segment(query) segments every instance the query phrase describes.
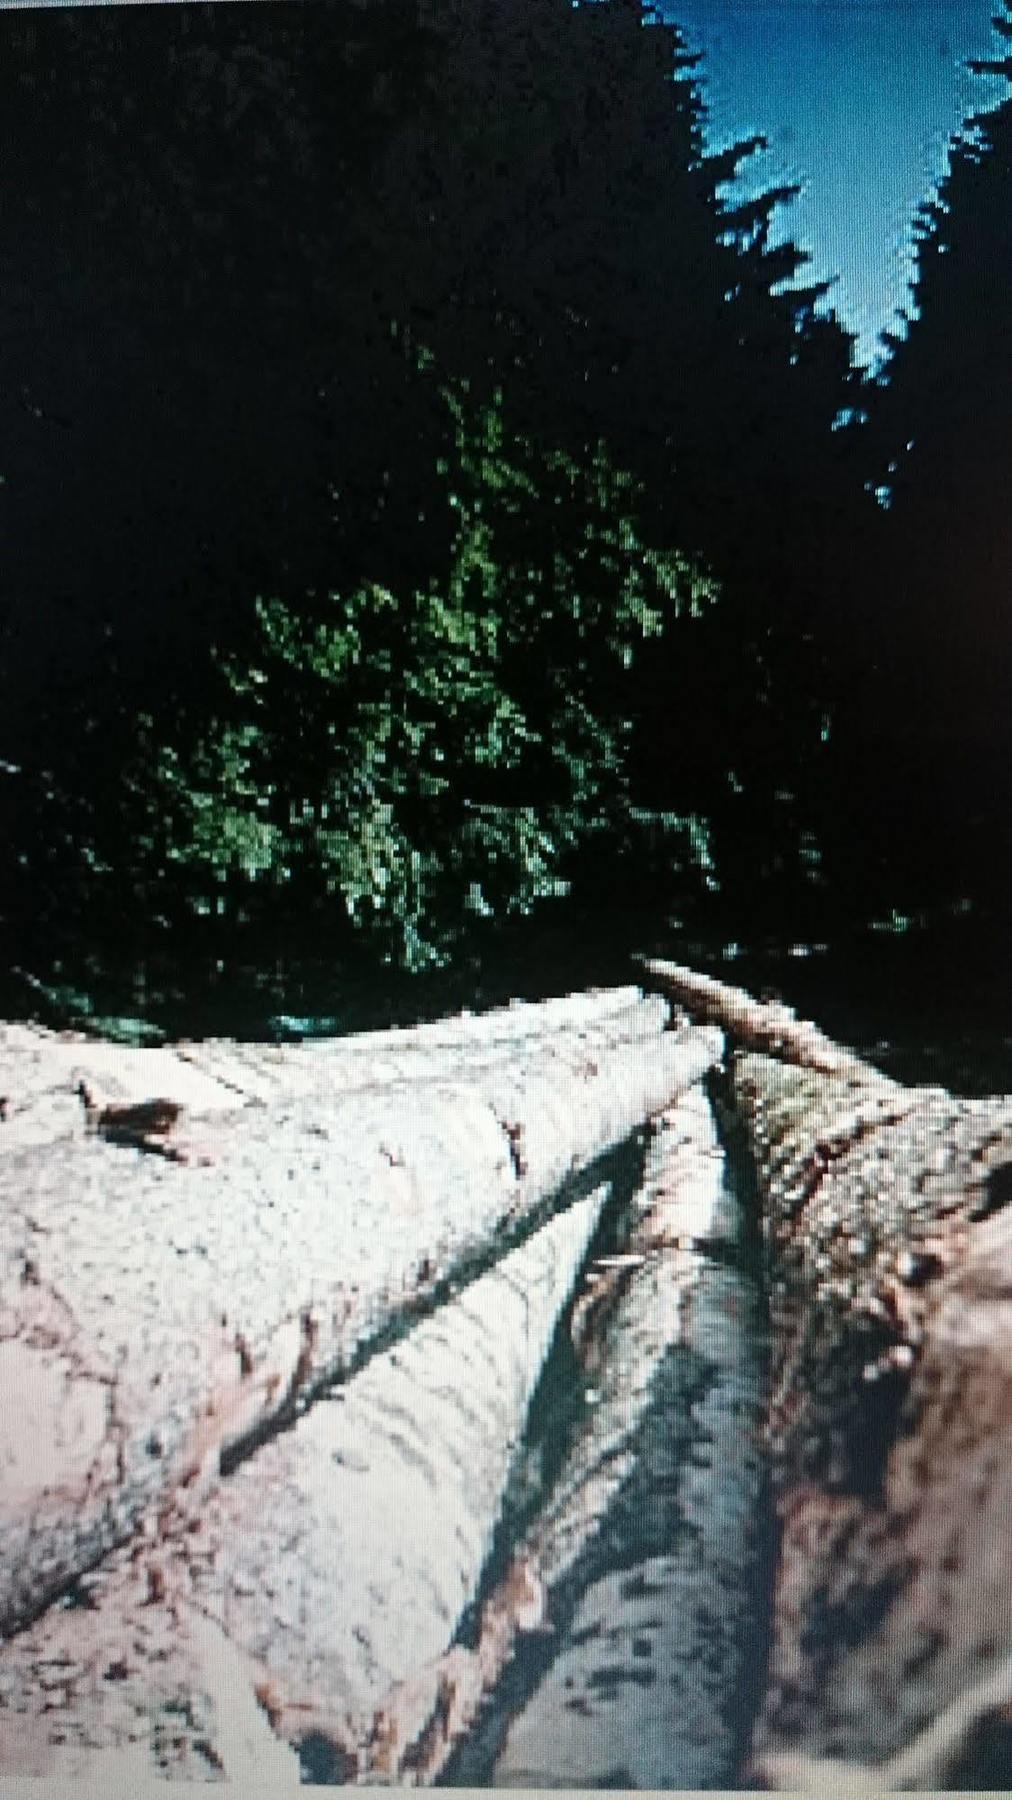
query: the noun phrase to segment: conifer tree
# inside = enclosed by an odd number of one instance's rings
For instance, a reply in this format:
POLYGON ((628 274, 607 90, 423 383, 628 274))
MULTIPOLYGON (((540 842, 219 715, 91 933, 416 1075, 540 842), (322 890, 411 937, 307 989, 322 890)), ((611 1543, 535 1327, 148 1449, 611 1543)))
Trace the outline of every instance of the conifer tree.
MULTIPOLYGON (((1012 351, 1007 326, 1012 277, 1012 101, 971 118, 951 147, 948 170, 918 214, 912 313, 907 332, 889 337, 891 355, 872 400, 874 434, 879 458, 877 477, 888 505, 892 553, 884 609, 897 734, 913 730, 943 754, 1010 743, 1008 699, 1012 680, 1012 613, 1009 606, 1008 572, 1012 558, 1012 460, 1009 449, 1009 420, 1012 416, 1012 351)), ((975 71, 1012 76, 1012 56, 970 64, 975 71)), ((994 21, 1000 36, 1012 40, 1012 17, 994 21)))
MULTIPOLYGON (((6 15, 1 73, 12 206, 54 283, 39 286, 33 323, 20 323, 29 378, 44 372, 55 403, 88 370, 70 432, 11 444, 11 551, 18 574, 13 641, 60 644, 53 605, 82 620, 54 717, 34 703, 24 731, 64 755, 63 777, 90 805, 113 726, 139 704, 194 706, 208 698, 210 644, 243 657, 258 591, 309 619, 318 597, 372 580, 389 593, 412 593, 452 557, 452 534, 435 471, 443 424, 430 394, 408 393, 387 352, 394 318, 485 399, 504 383, 520 430, 580 462, 603 439, 615 464, 642 481, 646 537, 706 559, 724 595, 687 656, 659 645, 638 686, 630 770, 649 802, 710 812, 743 787, 761 836, 769 797, 813 768, 845 626, 855 481, 843 433, 830 430, 852 387, 847 334, 820 310, 820 285, 792 286, 801 253, 771 244, 771 222, 791 189, 728 206, 721 190, 760 140, 706 154, 702 96, 677 32, 631 0, 526 0, 521 12, 504 0, 326 0, 318 7, 159 9, 159 13, 6 15), (37 495, 59 494, 48 532, 40 535, 37 495), (54 282, 57 262, 74 270, 72 305, 54 282)), ((11 711, 29 687, 11 663, 11 711)), ((726 845, 741 838, 733 807, 726 845)))

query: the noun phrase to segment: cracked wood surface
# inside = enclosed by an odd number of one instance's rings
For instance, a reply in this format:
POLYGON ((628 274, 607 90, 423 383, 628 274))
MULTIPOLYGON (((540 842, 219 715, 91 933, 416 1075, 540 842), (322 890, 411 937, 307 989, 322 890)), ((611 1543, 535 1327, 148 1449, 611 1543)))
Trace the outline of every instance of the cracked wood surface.
POLYGON ((338 1093, 407 1080, 468 1078, 476 1069, 519 1058, 530 1050, 582 1044, 587 1051, 651 1039, 668 1025, 670 1008, 664 1000, 629 987, 567 996, 542 1003, 517 1002, 479 1015, 468 1014, 412 1027, 280 1045, 209 1039, 138 1051, 75 1032, 57 1032, 33 1025, 0 1024, 0 1121, 8 1127, 0 1136, 1 1149, 28 1148, 76 1133, 81 1123, 79 1100, 84 1102, 86 1124, 98 1130, 102 1113, 118 1106, 168 1104, 180 1107, 184 1128, 187 1113, 211 1120, 257 1101, 277 1105, 296 1098, 316 1098, 324 1105, 338 1093))
POLYGON ((286 1787, 298 1780, 297 1748, 307 1737, 326 1745, 332 1778, 353 1779, 368 1757, 377 1707, 388 1692, 445 1651, 479 1580, 540 1368, 608 1192, 603 1186, 558 1215, 394 1348, 382 1353, 234 1472, 196 1517, 163 1518, 80 1583, 73 1608, 55 1607, 8 1642, 0 1669, 0 1773, 106 1777, 118 1783, 157 1773, 246 1784, 271 1777, 286 1787))
POLYGON ((418 1050, 399 1040, 394 1065, 377 1074, 368 1042, 358 1039, 347 1056, 312 1045, 280 1060, 282 1093, 242 1101, 246 1090, 200 1067, 164 1051, 124 1051, 7 1028, 3 1088, 9 1099, 0 1155, 0 1433, 0 1630, 25 1621, 160 1508, 191 1510, 220 1475, 222 1459, 296 1411, 323 1382, 347 1371, 382 1332, 504 1247, 570 1179, 696 1080, 721 1054, 718 1032, 662 1032, 663 1010, 625 994, 580 1030, 502 1035, 498 1016, 473 1067, 459 1037, 418 1050), (211 1137, 214 1154, 171 1162, 103 1135, 100 1119, 109 1104, 134 1105, 178 1100, 191 1146, 211 1137), (89 1133, 77 1083, 104 1080, 106 1095, 89 1133))
POLYGON ((597 1393, 590 1424, 532 1538, 559 1643, 550 1668, 524 1710, 512 1720, 495 1764, 494 1785, 706 1789, 733 1785, 744 1725, 762 1470, 758 1441, 763 1375, 758 1292, 742 1265, 743 1208, 729 1185, 727 1162, 707 1097, 698 1087, 660 1117, 656 1127, 637 1219, 628 1240, 645 1262, 620 1278, 619 1293, 583 1349, 597 1393))
MULTIPOLYGON (((369 1478, 332 1433, 333 1419, 368 1376, 476 1293, 474 1287, 355 1374, 341 1403, 300 1407, 393 1321, 439 1288, 439 1269, 459 1283, 573 1170, 640 1121, 666 1080, 689 1086, 720 1053, 719 1033, 660 1032, 666 1007, 625 994, 568 1030, 523 1021, 446 1021, 421 1046, 396 1033, 341 1044, 268 1047, 186 1046, 153 1082, 146 1055, 10 1026, 0 1038, 4 1285, 0 1291, 0 1418, 14 1419, 2 1499, 9 1616, 22 1618, 104 1554, 103 1565, 7 1642, 0 1668, 0 1771, 127 1777, 151 1767, 196 1777, 296 1781, 295 1743, 330 1757, 328 1779, 433 1779, 530 1633, 560 1632, 558 1671, 588 1697, 607 1612, 628 1601, 594 1559, 627 1494, 658 1365, 692 1320, 664 1287, 670 1233, 681 1257, 694 1255, 686 1182, 669 1190, 656 1243, 640 1219, 627 1246, 594 1272, 573 1313, 574 1340, 599 1397, 550 1503, 483 1604, 474 1648, 449 1642, 459 1597, 480 1561, 500 1479, 494 1464, 478 1510, 442 1517, 453 1601, 430 1607, 431 1638, 389 1630, 389 1598, 378 1592, 357 1678, 338 1639, 349 1619, 320 1622, 319 1593, 334 1595, 332 1481, 369 1478), (284 1418, 294 1421, 211 1491, 225 1450, 284 1418), (455 1161, 479 1173, 468 1203, 447 1203, 446 1168, 455 1161), (231 1255, 228 1322, 206 1345, 193 1330, 221 1300, 231 1255), (433 1267, 421 1230, 453 1213, 433 1267), (140 1443, 138 1421, 161 1409, 157 1454, 140 1443), (293 1497, 304 1561, 278 1529, 293 1497), (61 1047, 58 1079, 38 1062, 40 1041, 61 1047), (603 1083, 597 1139, 580 1119, 603 1083), (20 1568, 28 1568, 31 1599, 17 1612, 20 1568), (339 1662, 348 1706, 332 1703, 339 1662), (665 1300, 651 1337, 651 1296, 665 1300), (334 1296, 355 1298, 341 1324, 334 1296), (434 1134, 419 1158, 422 1117, 434 1134)), ((738 1039, 733 1086, 762 1185, 774 1368, 765 1426, 780 1533, 770 1660, 744 1778, 769 1786, 851 1793, 1003 1781, 1012 1745, 1012 1564, 1005 1541, 1012 1500, 1012 1100, 968 1101, 891 1082, 793 1016, 685 971, 670 994, 738 1039)), ((569 1779, 590 1740, 544 1722, 552 1674, 503 1745, 496 1780, 569 1779)), ((407 1460, 427 1452, 365 1386, 370 1442, 386 1409, 407 1460)), ((609 1757, 624 1722, 600 1703, 593 1756, 609 1757)), ((733 1339, 711 1339, 710 1364, 736 1381, 733 1339)), ((712 1510, 726 1554, 741 1552, 744 1531, 712 1510)), ((717 1557, 714 1593, 745 1601, 717 1557)), ((700 1531, 708 1524, 698 1469, 690 1481, 700 1531)), ((719 1763, 723 1728, 714 1697, 710 1751, 719 1763)), ((574 1228, 586 1194, 554 1222, 574 1228)), ((683 1605, 689 1576, 665 1569, 683 1605)), ((688 1703, 682 1722, 691 1760, 694 1728, 688 1703)), ((644 1724, 629 1755, 650 1751, 644 1724)))

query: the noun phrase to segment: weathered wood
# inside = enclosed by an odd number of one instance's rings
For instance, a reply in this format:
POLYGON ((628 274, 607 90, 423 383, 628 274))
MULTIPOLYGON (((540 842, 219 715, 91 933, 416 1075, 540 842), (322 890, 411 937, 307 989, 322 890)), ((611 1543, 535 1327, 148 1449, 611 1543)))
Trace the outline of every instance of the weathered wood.
POLYGON ((110 1777, 161 1772, 219 1774, 235 1783, 298 1772, 284 1735, 297 1746, 313 1733, 345 1779, 367 1758, 375 1708, 387 1692, 446 1650, 481 1574, 535 1383, 608 1191, 604 1185, 562 1212, 449 1303, 257 1452, 209 1498, 194 1532, 177 1518, 117 1555, 84 1588, 90 1607, 49 1614, 8 1642, 0 1683, 0 1775, 60 1772, 93 1779, 97 1765, 110 1777))
POLYGON ((379 1082, 320 1101, 295 1095, 278 1108, 252 1102, 230 1115, 194 1108, 188 1123, 195 1149, 206 1125, 214 1164, 166 1161, 73 1129, 55 1141, 12 1149, 0 1161, 0 1457, 7 1469, 0 1501, 0 1631, 23 1621, 132 1532, 149 1509, 194 1502, 219 1477, 221 1460, 294 1411, 321 1383, 349 1369, 389 1326, 500 1251, 574 1176, 698 1078, 721 1053, 719 1033, 662 1033, 589 1055, 582 1043, 538 1045, 521 1058, 492 1060, 467 1081, 379 1082), (26 1391, 34 1397, 28 1419, 20 1402, 26 1391))
POLYGON ((891 1087, 896 1085, 848 1050, 829 1039, 810 1021, 799 1021, 793 1010, 781 1002, 760 1002, 743 989, 726 984, 684 966, 660 959, 638 958, 649 980, 663 993, 672 998, 697 1021, 718 1025, 740 1047, 771 1054, 783 1061, 838 1076, 853 1076, 891 1087))
POLYGON ((367 1768, 373 1778, 430 1783, 439 1775, 529 1634, 548 1634, 554 1655, 545 1681, 511 1731, 496 1765, 495 1782, 504 1785, 720 1785, 732 1772, 730 1720, 741 1683, 741 1628, 746 1609, 759 1464, 755 1433, 761 1391, 749 1283, 732 1267, 708 1259, 707 1244, 739 1235, 741 1216, 728 1187, 707 1101, 697 1089, 665 1114, 651 1150, 624 1257, 608 1259, 573 1316, 583 1360, 593 1391, 586 1418, 549 1500, 484 1604, 475 1648, 459 1645, 392 1693, 377 1714, 367 1768), (650 1684, 596 1679, 601 1665, 649 1673, 650 1684))
POLYGON ((736 1057, 735 1090, 752 1135, 763 1196, 774 1360, 766 1439, 773 1460, 781 1540, 768 1679, 746 1775, 768 1785, 841 1793, 974 1782, 1007 1766, 1012 1720, 1006 1621, 1012 1614, 1012 1566, 1005 1547, 1012 1501, 1012 1218, 1012 1099, 965 1102, 936 1089, 903 1089, 780 1007, 762 1006, 740 991, 671 965, 651 964, 658 985, 696 1017, 720 1022, 741 1048, 770 1052, 736 1057))
POLYGON ((85 1120, 95 1123, 108 1105, 162 1102, 180 1105, 184 1120, 173 1141, 184 1140, 186 1112, 213 1117, 254 1101, 276 1106, 291 1100, 315 1098, 324 1106, 339 1093, 401 1081, 470 1079, 476 1070, 522 1060, 534 1049, 571 1057, 581 1049, 589 1059, 605 1049, 652 1039, 668 1026, 670 1009, 662 997, 624 988, 534 1004, 525 1003, 408 1028, 282 1045, 245 1043, 212 1039, 138 1050, 76 1033, 57 1033, 38 1026, 0 1025, 0 1098, 4 1103, 0 1153, 50 1142, 81 1129, 80 1098, 85 1101, 85 1120))
POLYGON ((735 1090, 751 1130, 765 1203, 774 1352, 774 1381, 768 1423, 781 1535, 768 1680, 747 1775, 773 1787, 815 1783, 821 1792, 968 1784, 980 1774, 982 1720, 1012 1717, 1007 1670, 1012 1587, 1006 1528, 1012 1505, 1012 1227, 1012 1100, 965 1101, 936 1090, 885 1090, 875 1081, 833 1079, 757 1055, 736 1062, 735 1090))
POLYGON ((652 1039, 669 1024, 669 1005, 660 997, 625 988, 570 996, 542 1003, 517 1003, 481 1014, 469 1014, 417 1026, 267 1047, 213 1039, 176 1047, 177 1056, 238 1094, 270 1103, 302 1094, 328 1095, 386 1082, 469 1078, 476 1069, 522 1060, 533 1051, 571 1055, 581 1047, 587 1056, 621 1045, 652 1039))
POLYGON ((306 1044, 306 1048, 325 1047, 330 1054, 351 1055, 361 1053, 371 1058, 375 1053, 417 1045, 430 1047, 467 1046, 514 1043, 556 1032, 580 1032, 640 1012, 645 1007, 656 1023, 656 1010, 637 984, 611 989, 594 988, 536 1002, 512 1000, 508 1004, 476 1013, 466 1010, 456 1015, 411 1026, 350 1034, 306 1044))

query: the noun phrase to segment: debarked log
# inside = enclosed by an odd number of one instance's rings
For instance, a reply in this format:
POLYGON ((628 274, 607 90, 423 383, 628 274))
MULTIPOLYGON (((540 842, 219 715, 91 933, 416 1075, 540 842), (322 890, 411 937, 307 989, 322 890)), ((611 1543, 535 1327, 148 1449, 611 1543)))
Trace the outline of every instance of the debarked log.
MULTIPOLYGON (((665 999, 627 987, 570 995, 540 1003, 517 1002, 482 1014, 467 1014, 422 1025, 306 1042, 268 1044, 212 1039, 137 1049, 72 1032, 58 1033, 35 1025, 0 1024, 0 1097, 4 1129, 0 1134, 0 1153, 37 1146, 80 1132, 88 1118, 99 1129, 115 1128, 114 1109, 162 1102, 180 1109, 162 1149, 186 1147, 188 1114, 204 1120, 204 1145, 213 1145, 213 1119, 253 1100, 277 1107, 290 1100, 313 1098, 325 1106, 339 1093, 403 1081, 471 1079, 476 1070, 522 1060, 535 1049, 576 1061, 622 1045, 651 1040, 668 1026, 670 1009, 665 999)), ((157 1131, 147 1147, 157 1148, 157 1131)))
POLYGON ((1012 1565, 1007 1546, 1012 1484, 1012 1099, 967 1101, 936 1090, 885 1086, 873 1071, 829 1075, 759 1054, 736 1059, 734 1089, 751 1133, 764 1205, 774 1362, 767 1428, 781 1534, 768 1673, 745 1777, 766 1786, 834 1792, 1003 1784, 1012 1736, 1012 1565))
POLYGON ((178 1046, 177 1055, 186 1066, 217 1081, 228 1091, 275 1105, 291 1097, 314 1095, 327 1100, 340 1092, 387 1083, 472 1079, 477 1070, 521 1063, 531 1054, 557 1055, 569 1061, 589 1060, 619 1046, 653 1041, 669 1024, 670 1008, 661 997, 626 989, 600 995, 574 996, 552 1003, 524 1004, 417 1027, 275 1046, 244 1045, 213 1040, 178 1046))
POLYGON ((381 1353, 233 1472, 189 1527, 179 1518, 140 1536, 82 1583, 75 1609, 56 1608, 8 1641, 0 1674, 0 1773, 128 1780, 158 1773, 227 1779, 244 1789, 269 1777, 287 1787, 298 1780, 297 1748, 316 1779, 353 1779, 367 1759, 374 1710, 389 1690, 447 1649, 485 1563, 533 1390, 609 1190, 605 1184, 562 1211, 393 1348, 381 1353))
POLYGON ((720 1033, 687 1029, 588 1053, 577 1041, 483 1064, 470 1081, 378 1082, 331 1098, 293 1097, 279 1107, 252 1102, 231 1115, 191 1113, 191 1159, 146 1154, 132 1143, 160 1147, 158 1121, 125 1133, 114 1109, 97 1108, 96 1131, 10 1151, 0 1162, 0 1455, 6 1471, 0 1502, 0 1631, 22 1623, 134 1530, 148 1511, 194 1505, 220 1475, 223 1457, 238 1454, 296 1411, 324 1383, 349 1370, 394 1325, 482 1267, 552 1206, 566 1183, 700 1077, 721 1054, 720 1033), (195 1154, 203 1124, 215 1134, 213 1162, 195 1154))
POLYGON ((571 1321, 590 1388, 586 1415, 549 1498, 483 1603, 474 1644, 461 1644, 391 1692, 374 1719, 366 1768, 373 1779, 430 1783, 443 1771, 505 1676, 534 1644, 545 1676, 512 1727, 494 1765, 496 1785, 721 1786, 733 1769, 742 1660, 760 1471, 757 1431, 761 1389, 754 1292, 745 1273, 708 1252, 740 1242, 742 1222, 706 1098, 697 1088, 664 1114, 652 1142, 625 1249, 594 1270, 571 1321))

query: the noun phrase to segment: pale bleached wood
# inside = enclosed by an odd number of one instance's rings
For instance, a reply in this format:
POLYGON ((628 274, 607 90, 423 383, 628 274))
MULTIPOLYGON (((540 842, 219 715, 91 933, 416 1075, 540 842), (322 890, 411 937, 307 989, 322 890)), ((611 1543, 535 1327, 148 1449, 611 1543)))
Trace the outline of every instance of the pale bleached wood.
POLYGON ((482 1573, 538 1376, 609 1191, 605 1183, 561 1212, 393 1348, 376 1355, 353 1379, 260 1449, 205 1501, 197 1534, 178 1518, 113 1556, 89 1588, 89 1609, 55 1610, 7 1642, 0 1692, 0 1722, 15 1709, 23 1730, 0 1737, 0 1775, 53 1772, 67 1739, 92 1747, 76 1755, 75 1772, 82 1781, 100 1773, 154 1773, 171 1730, 170 1768, 218 1770, 232 1783, 279 1778, 299 1766, 285 1734, 271 1729, 283 1707, 293 1742, 322 1729, 343 1774, 353 1774, 368 1748, 362 1728, 386 1693, 446 1650, 482 1573), (60 1670, 59 1704, 53 1705, 52 1669, 60 1670))
POLYGON ((81 1096, 95 1115, 108 1105, 166 1101, 198 1115, 226 1113, 253 1101, 276 1106, 313 1097, 323 1106, 340 1093, 404 1081, 470 1080, 478 1069, 514 1064, 536 1050, 577 1059, 625 1044, 650 1041, 668 1026, 670 1009, 663 997, 627 987, 537 1003, 524 1003, 407 1028, 285 1044, 255 1044, 217 1038, 138 1049, 72 1033, 60 1035, 36 1026, 0 1025, 0 1098, 3 1102, 0 1157, 14 1149, 39 1145, 79 1131, 85 1122, 75 1101, 81 1096))
MULTIPOLYGON (((708 1102, 697 1088, 663 1114, 650 1151, 625 1254, 598 1269, 575 1316, 580 1352, 595 1397, 546 1505, 515 1550, 504 1577, 485 1600, 475 1648, 459 1646, 392 1691, 361 1735, 368 1746, 364 1771, 373 1779, 430 1783, 444 1770, 528 1634, 548 1634, 557 1660, 515 1725, 496 1766, 495 1784, 530 1786, 590 1785, 624 1767, 628 1785, 656 1786, 663 1766, 666 1782, 688 1787, 724 1784, 730 1773, 731 1744, 720 1716, 730 1710, 741 1679, 738 1632, 748 1605, 748 1580, 760 1469, 755 1440, 761 1386, 748 1284, 737 1272, 708 1260, 707 1244, 741 1233, 741 1211, 730 1192, 708 1102), (648 1550, 614 1536, 637 1509, 629 1501, 664 1378, 664 1431, 676 1422, 678 1382, 684 1381, 682 1426, 694 1452, 683 1472, 676 1505, 689 1536, 648 1550), (595 1621, 601 1632, 597 1647, 606 1661, 629 1655, 632 1641, 650 1640, 655 1687, 610 1704, 594 1689, 595 1621), (622 1563, 634 1569, 637 1548, 648 1598, 641 1605, 620 1596, 622 1563), (718 1668, 712 1657, 714 1628, 726 1653, 718 1668), (576 1696, 592 1713, 586 1720, 565 1705, 576 1696), (665 1718, 655 1711, 658 1691, 665 1695, 665 1718)), ((297 1716, 289 1712, 280 1722, 293 1730, 297 1716)))
POLYGON ((83 1132, 82 1126, 53 1142, 11 1150, 0 1162, 0 1448, 7 1475, 0 1497, 0 1630, 25 1620, 160 1507, 194 1504, 219 1475, 221 1462, 296 1410, 322 1382, 349 1370, 383 1333, 505 1249, 566 1184, 702 1075, 722 1053, 718 1032, 656 1032, 653 1037, 589 1052, 582 1044, 544 1046, 476 1068, 471 1080, 376 1083, 320 1102, 318 1095, 188 1115, 190 1159, 175 1162, 83 1132), (33 1395, 27 1425, 22 1396, 33 1395))

